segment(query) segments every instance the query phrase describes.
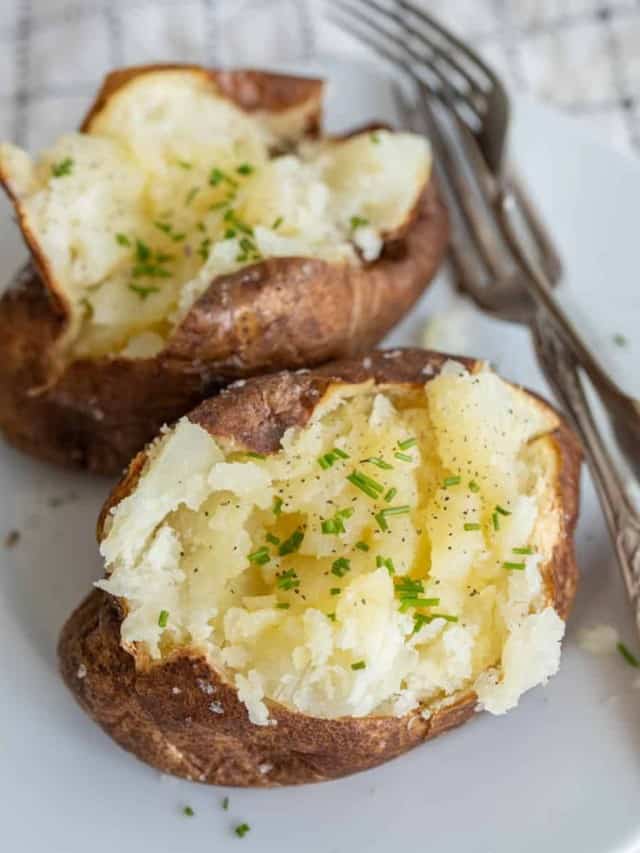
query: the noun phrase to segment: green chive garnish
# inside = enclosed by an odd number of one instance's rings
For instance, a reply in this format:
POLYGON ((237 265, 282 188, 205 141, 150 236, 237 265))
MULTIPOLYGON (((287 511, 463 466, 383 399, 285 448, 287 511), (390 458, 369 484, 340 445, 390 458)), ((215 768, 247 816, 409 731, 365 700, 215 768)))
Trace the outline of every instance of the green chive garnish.
POLYGON ((451 476, 453 477, 448 477, 444 479, 443 483, 443 487, 446 488, 460 484, 461 480, 461 476, 451 476))
POLYGON ((259 565, 264 565, 270 561, 270 556, 267 548, 263 546, 256 551, 248 555, 249 562, 259 565))
POLYGON ((184 160, 177 160, 176 163, 179 167, 186 170, 190 170, 192 167, 192 163, 189 162, 184 160))
POLYGON ((391 487, 384 496, 384 501, 388 503, 389 502, 395 497, 397 493, 397 489, 393 487, 391 487))
POLYGON ((453 615, 448 614, 436 613, 430 613, 427 618, 429 622, 433 621, 436 619, 441 619, 445 620, 449 622, 455 623, 459 621, 458 617, 453 615))
POLYGON ((268 532, 265 538, 271 544, 275 545, 279 545, 280 543, 280 539, 273 534, 268 532))
POLYGON ((163 609, 160 612, 158 619, 158 626, 164 629, 167 625, 169 616, 169 612, 163 609))
POLYGON ((413 457, 409 455, 402 452, 395 452, 394 455, 395 458, 401 461, 407 462, 411 462, 413 461, 413 457))
POLYGON ((376 499, 379 497, 380 493, 384 491, 384 486, 379 483, 358 470, 355 470, 347 476, 347 480, 370 497, 376 499))
POLYGON ((395 573, 395 566, 391 557, 385 558, 380 555, 376 555, 376 567, 378 568, 385 567, 390 575, 393 576, 395 573))
POLYGON ((187 805, 183 809, 183 815, 191 817, 195 815, 195 813, 192 807, 187 805))
POLYGON ((127 247, 131 247, 131 242, 129 238, 125 234, 121 233, 116 233, 115 238, 118 244, 127 247))
POLYGON ((281 513, 283 504, 283 499, 277 496, 274 499, 272 509, 273 513, 277 516, 281 513))
POLYGON ((300 581, 294 569, 289 569, 277 575, 276 586, 281 589, 286 590, 296 589, 300 585, 300 581))
POLYGON ((476 531, 481 529, 481 525, 478 523, 466 523, 463 525, 464 531, 476 531))
POLYGON ((238 837, 243 838, 250 830, 250 826, 246 823, 242 823, 235 827, 235 833, 238 837))
POLYGON ((361 670, 366 668, 366 664, 364 660, 361 660, 352 664, 351 665, 351 669, 355 671, 356 670, 361 670))
POLYGON ((471 480, 468 485, 471 492, 476 493, 480 492, 480 488, 479 486, 475 481, 471 480))
POLYGON ((617 649, 624 659, 632 666, 636 668, 640 668, 640 662, 636 656, 632 653, 624 643, 618 641, 617 645, 617 649))
POLYGON ((254 167, 250 164, 246 162, 237 167, 236 172, 242 175, 249 175, 253 173, 254 167))
POLYGON ((331 612, 326 614, 327 618, 334 622, 336 621, 336 616, 335 612, 331 612))
POLYGON ((355 548, 364 552, 368 552, 370 550, 370 546, 365 542, 363 541, 359 541, 355 544, 355 548))
POLYGON ((389 529, 386 520, 389 517, 401 515, 410 513, 410 509, 409 505, 400 505, 402 506, 391 507, 383 509, 374 516, 379 526, 383 531, 389 529))
POLYGON ((341 588, 335 588, 335 587, 330 589, 330 595, 335 596, 340 594, 341 592, 341 588))
POLYGON ((521 555, 530 555, 534 554, 534 549, 530 546, 519 548, 512 548, 513 553, 521 555))
POLYGON ((128 288, 139 296, 142 301, 146 300, 146 299, 150 294, 159 292, 159 288, 155 286, 146 286, 138 285, 133 283, 129 283, 128 288))
POLYGON ((519 571, 525 570, 526 566, 525 562, 516 562, 504 561, 502 565, 505 569, 519 571))
POLYGON ((344 451, 340 448, 334 447, 332 451, 336 456, 342 459, 348 459, 349 455, 344 451))
POLYGON ((199 187, 192 187, 188 192, 185 197, 185 202, 184 202, 186 206, 190 205, 199 191, 199 187))
POLYGON ((246 456, 250 458, 259 459, 257 460, 262 460, 266 459, 266 455, 259 453, 251 451, 247 451, 246 456))
POLYGON ((361 464, 366 463, 372 464, 381 469, 385 470, 389 470, 394 469, 392 465, 384 461, 382 458, 371 457, 366 459, 361 460, 361 464))
POLYGON ((282 223, 283 222, 283 218, 284 217, 280 216, 276 218, 276 219, 272 225, 272 227, 271 225, 272 230, 276 230, 282 223))
POLYGON ((511 512, 496 504, 495 511, 501 515, 506 516, 510 516, 511 512))
POLYGON ((352 230, 356 230, 357 228, 365 226, 369 224, 369 222, 366 218, 356 215, 351 217, 350 221, 350 225, 352 230))
POLYGON ((379 144, 380 142, 380 137, 378 131, 374 131, 370 133, 370 138, 371 142, 375 144, 379 144))
POLYGON ((229 797, 225 796, 222 801, 222 807, 224 811, 228 810, 229 806, 229 797))
POLYGON ((625 347, 628 343, 628 339, 623 334, 619 333, 615 333, 612 337, 613 342, 620 347, 625 347))
POLYGON ((290 537, 281 544, 279 548, 279 555, 282 556, 293 553, 297 551, 304 538, 304 532, 298 529, 293 532, 290 537))
POLYGON ((416 445, 417 441, 416 437, 412 437, 405 440, 398 442, 398 447, 402 450, 406 450, 416 445))
POLYGON ((285 610, 290 608, 290 604, 285 602, 280 602, 276 604, 276 608, 279 609, 285 610))
POLYGON ((496 531, 499 530, 500 525, 499 524, 499 517, 496 511, 492 515, 492 520, 493 526, 496 531))
POLYGON ((52 165, 51 170, 53 177, 62 177, 71 174, 74 163, 73 159, 68 157, 57 163, 52 165))
POLYGON ((336 576, 342 578, 351 569, 350 563, 350 559, 342 557, 335 560, 332 565, 331 572, 336 576))
POLYGON ((428 607, 435 606, 440 603, 440 598, 413 598, 407 597, 401 599, 401 611, 404 611, 410 607, 428 607))

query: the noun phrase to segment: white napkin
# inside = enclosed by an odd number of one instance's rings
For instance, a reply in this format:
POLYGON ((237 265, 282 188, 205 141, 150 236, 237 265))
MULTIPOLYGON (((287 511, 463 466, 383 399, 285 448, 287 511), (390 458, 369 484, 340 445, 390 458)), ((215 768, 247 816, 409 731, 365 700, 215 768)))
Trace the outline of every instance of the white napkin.
MULTIPOLYGON (((0 136, 37 150, 77 123, 106 71, 115 66, 161 61, 185 61, 193 63, 258 66, 284 60, 299 61, 324 53, 361 55, 365 50, 326 18, 323 0, 0 0, 0 136)), ((640 6, 635 0, 422 0, 417 0, 480 50, 513 91, 529 93, 562 107, 618 149, 640 153, 640 6)))

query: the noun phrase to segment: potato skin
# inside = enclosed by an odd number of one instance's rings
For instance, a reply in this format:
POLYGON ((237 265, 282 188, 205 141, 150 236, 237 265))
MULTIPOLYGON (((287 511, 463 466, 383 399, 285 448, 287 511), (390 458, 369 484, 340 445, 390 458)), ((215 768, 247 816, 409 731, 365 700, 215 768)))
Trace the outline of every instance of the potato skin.
MULTIPOLYGON (((361 353, 377 343, 411 308, 435 274, 446 252, 449 230, 446 210, 432 175, 410 221, 388 240, 380 259, 357 268, 308 258, 273 258, 214 279, 170 337, 164 350, 152 359, 132 359, 120 356, 64 361, 58 345, 67 327, 65 300, 47 274, 46 260, 35 253, 34 259, 0 300, 0 429, 14 446, 41 459, 104 474, 117 474, 158 430, 234 379, 286 369, 308 367, 361 353)), ((307 135, 317 135, 320 121, 322 81, 251 71, 222 72, 190 67, 219 86, 239 106, 248 111, 260 109, 275 114, 295 110, 307 135)), ((134 76, 156 68, 182 68, 186 66, 150 66, 111 73, 83 124, 85 130, 116 90, 134 76)))
MULTIPOLYGON (((472 691, 453 696, 451 703, 425 720, 417 709, 400 718, 377 716, 358 718, 320 719, 295 712, 267 699, 274 726, 253 726, 233 687, 195 651, 181 650, 162 663, 151 662, 140 647, 133 654, 120 647, 121 604, 103 591, 93 591, 63 627, 59 645, 59 657, 63 678, 81 706, 119 744, 159 770, 210 784, 266 787, 328 780, 375 766, 473 717, 477 698, 472 691)), ((329 386, 341 382, 401 383, 418 387, 438 372, 448 356, 420 350, 373 352, 363 360, 342 362, 295 374, 288 372, 252 379, 203 403, 188 417, 214 435, 234 439, 240 447, 264 453, 275 451, 286 428, 305 423, 329 386)), ((561 513, 561 530, 551 563, 543 568, 549 601, 565 619, 575 592, 577 573, 572 539, 578 511, 578 488, 581 454, 577 441, 563 421, 550 437, 558 457, 557 500, 561 513)), ((110 509, 132 491, 145 464, 145 452, 135 457, 127 474, 106 502, 98 526, 99 539, 104 535, 104 521, 110 509)), ((458 359, 472 369, 477 363, 469 359, 458 359)))

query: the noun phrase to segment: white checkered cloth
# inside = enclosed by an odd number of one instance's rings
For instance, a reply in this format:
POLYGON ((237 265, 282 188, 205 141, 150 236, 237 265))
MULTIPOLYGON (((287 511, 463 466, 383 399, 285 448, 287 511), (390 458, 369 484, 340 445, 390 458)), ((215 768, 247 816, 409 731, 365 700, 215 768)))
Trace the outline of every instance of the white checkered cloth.
MULTIPOLYGON (((116 66, 154 61, 186 61, 195 63, 258 66, 280 60, 299 61, 321 53, 361 54, 364 50, 322 16, 323 0, 0 0, 0 138, 16 141, 35 151, 78 122, 106 71, 116 66)), ((514 92, 527 92, 567 110, 616 148, 640 154, 640 0, 417 0, 480 50, 514 92)))

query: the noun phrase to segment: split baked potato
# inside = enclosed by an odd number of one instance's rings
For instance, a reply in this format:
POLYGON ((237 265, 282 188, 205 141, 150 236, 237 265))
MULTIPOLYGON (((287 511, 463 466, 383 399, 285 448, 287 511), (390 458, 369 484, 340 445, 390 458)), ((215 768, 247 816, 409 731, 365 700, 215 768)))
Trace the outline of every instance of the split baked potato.
POLYGON ((58 650, 64 679, 83 708, 123 747, 164 772, 211 784, 267 786, 327 780, 377 765, 470 718, 480 708, 499 715, 516 705, 521 694, 557 672, 566 617, 574 595, 577 575, 572 538, 578 510, 580 450, 571 431, 546 401, 497 377, 484 363, 418 350, 398 350, 295 373, 285 372, 237 383, 195 409, 141 452, 104 507, 97 530, 107 575, 63 627, 58 650))
POLYGON ((111 73, 78 133, 67 134, 35 161, 15 146, 0 145, 0 178, 15 206, 18 222, 33 258, 0 301, 0 427, 12 443, 37 456, 106 473, 118 472, 157 431, 232 379, 276 370, 314 365, 371 348, 403 316, 433 277, 445 252, 448 233, 447 216, 433 179, 429 143, 417 135, 373 127, 338 138, 320 136, 322 81, 251 71, 214 71, 192 66, 149 66, 111 73))

